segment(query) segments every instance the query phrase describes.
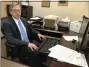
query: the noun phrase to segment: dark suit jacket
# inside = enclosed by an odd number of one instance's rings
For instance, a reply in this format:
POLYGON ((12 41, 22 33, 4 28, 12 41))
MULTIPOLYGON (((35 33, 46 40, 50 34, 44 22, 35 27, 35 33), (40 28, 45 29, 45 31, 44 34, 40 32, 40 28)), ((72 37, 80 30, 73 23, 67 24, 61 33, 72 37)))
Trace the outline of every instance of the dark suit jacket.
MULTIPOLYGON (((1 26, 3 26, 4 34, 6 38, 8 43, 11 44, 19 46, 23 46, 21 45, 26 46, 28 45, 28 42, 25 42, 21 40, 21 37, 20 32, 15 22, 12 17, 9 17, 3 21, 3 25, 1 26)), ((34 40, 35 39, 36 39, 38 32, 31 27, 29 23, 28 24, 26 19, 21 17, 21 19, 27 31, 27 34, 30 41, 34 40)))

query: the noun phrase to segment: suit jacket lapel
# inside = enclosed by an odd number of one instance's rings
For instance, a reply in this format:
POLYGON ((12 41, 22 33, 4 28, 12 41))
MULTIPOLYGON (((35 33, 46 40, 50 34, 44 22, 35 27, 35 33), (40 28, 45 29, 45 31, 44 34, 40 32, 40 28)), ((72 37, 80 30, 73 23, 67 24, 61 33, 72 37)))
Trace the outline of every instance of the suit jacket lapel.
POLYGON ((20 36, 21 39, 21 37, 20 32, 15 22, 12 17, 10 17, 10 21, 13 26, 14 32, 15 30, 18 34, 15 35, 20 36))
POLYGON ((21 20, 25 27, 27 32, 28 32, 28 29, 26 23, 25 24, 26 20, 25 22, 21 17, 21 20))
MULTIPOLYGON (((20 34, 20 32, 15 22, 11 16, 11 21, 15 28, 18 33, 20 34)), ((22 18, 20 18, 25 27, 27 32, 28 32, 28 29, 25 22, 22 18)))
MULTIPOLYGON (((11 16, 10 21, 12 22, 13 28, 17 33, 16 35, 20 37, 21 40, 21 35, 19 30, 15 22, 11 16)), ((30 38, 31 38, 31 35, 27 27, 27 24, 25 22, 27 21, 23 21, 25 20, 21 18, 21 20, 25 27, 29 38, 30 38), (29 36, 30 36, 30 37, 29 37, 29 36)))
POLYGON ((29 39, 31 40, 32 39, 31 32, 30 33, 27 25, 27 22, 23 19, 21 18, 22 21, 26 29, 28 36, 29 39))

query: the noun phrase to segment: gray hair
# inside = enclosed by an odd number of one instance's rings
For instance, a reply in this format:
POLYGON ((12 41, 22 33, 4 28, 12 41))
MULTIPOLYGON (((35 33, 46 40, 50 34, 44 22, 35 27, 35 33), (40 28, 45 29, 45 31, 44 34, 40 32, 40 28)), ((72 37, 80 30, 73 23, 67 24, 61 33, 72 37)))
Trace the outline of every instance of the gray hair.
POLYGON ((17 3, 12 3, 9 7, 9 11, 12 11, 12 8, 17 5, 19 5, 21 9, 21 4, 17 3))

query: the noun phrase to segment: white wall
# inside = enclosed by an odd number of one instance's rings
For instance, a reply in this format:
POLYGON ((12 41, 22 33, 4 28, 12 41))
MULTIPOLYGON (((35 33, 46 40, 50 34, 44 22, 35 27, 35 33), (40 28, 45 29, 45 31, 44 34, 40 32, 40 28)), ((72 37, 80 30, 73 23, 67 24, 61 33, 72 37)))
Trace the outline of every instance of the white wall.
POLYGON ((67 16, 72 20, 82 20, 82 16, 85 15, 89 17, 88 13, 89 15, 89 6, 88 8, 89 4, 88 6, 89 2, 68 2, 68 6, 58 6, 58 2, 50 2, 50 7, 41 7, 41 2, 32 2, 32 1, 28 3, 32 6, 33 6, 33 16, 42 16, 43 17, 48 15, 51 14, 59 16, 60 19, 65 18, 67 16))

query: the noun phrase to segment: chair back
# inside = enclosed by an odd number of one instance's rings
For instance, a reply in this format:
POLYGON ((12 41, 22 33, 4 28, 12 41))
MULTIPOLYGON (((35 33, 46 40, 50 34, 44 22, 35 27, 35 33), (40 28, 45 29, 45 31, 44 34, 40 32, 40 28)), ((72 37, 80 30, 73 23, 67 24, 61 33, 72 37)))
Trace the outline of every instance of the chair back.
MULTIPOLYGON (((19 49, 20 48, 15 45, 9 44, 6 39, 5 37, 6 43, 5 44, 6 48, 6 52, 7 58, 10 57, 11 57, 12 60, 15 60, 16 57, 18 57, 18 53, 20 53, 18 51, 19 49)), ((1 31, 3 34, 5 38, 4 28, 3 27, 3 23, 8 21, 8 18, 6 17, 2 18, 1 19, 1 31)))

